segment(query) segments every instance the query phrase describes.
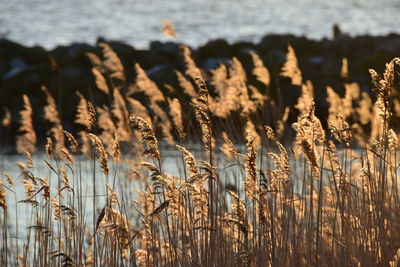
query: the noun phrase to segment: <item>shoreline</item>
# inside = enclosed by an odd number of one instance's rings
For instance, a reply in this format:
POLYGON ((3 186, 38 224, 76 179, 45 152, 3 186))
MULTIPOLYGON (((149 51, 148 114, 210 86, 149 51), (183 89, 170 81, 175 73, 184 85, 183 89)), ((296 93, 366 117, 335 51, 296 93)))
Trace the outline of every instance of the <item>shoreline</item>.
MULTIPOLYGON (((372 96, 372 84, 368 70, 372 68, 382 74, 385 64, 395 57, 400 55, 400 34, 392 34, 381 36, 361 36, 353 37, 337 32, 335 39, 324 39, 317 41, 289 34, 283 35, 266 35, 259 43, 239 42, 231 44, 222 39, 213 40, 198 48, 191 50, 192 56, 198 67, 204 71, 205 79, 209 78, 210 71, 220 64, 228 65, 233 57, 239 58, 246 72, 249 83, 266 93, 266 88, 262 88, 251 74, 252 66, 250 52, 256 52, 270 72, 271 82, 268 91, 272 99, 276 99, 283 94, 282 106, 294 106, 301 93, 291 84, 289 79, 279 76, 289 43, 294 48, 303 77, 304 82, 309 80, 313 83, 317 114, 321 119, 326 117, 328 106, 326 100, 326 86, 331 86, 341 97, 344 92, 343 83, 358 82, 361 91, 366 91, 372 96), (349 78, 340 77, 342 58, 348 59, 349 78)), ((44 85, 56 100, 64 128, 74 133, 74 120, 77 97, 74 91, 78 91, 99 106, 107 101, 97 88, 91 71, 92 65, 86 54, 91 53, 101 57, 101 50, 98 46, 81 43, 75 43, 65 46, 59 46, 51 50, 47 50, 39 46, 29 47, 4 39, 0 39, 0 119, 4 119, 6 109, 10 110, 12 123, 10 129, 0 126, 0 136, 3 144, 12 144, 19 125, 19 111, 22 107, 22 94, 27 94, 31 99, 34 113, 43 107, 43 92, 39 89, 44 85)), ((169 92, 170 88, 178 88, 179 84, 175 74, 175 70, 185 73, 180 44, 172 42, 152 42, 148 50, 140 50, 121 42, 99 38, 98 42, 107 42, 117 54, 123 64, 126 78, 126 84, 131 85, 135 80, 136 75, 133 63, 138 63, 166 96, 171 96, 182 100, 179 89, 173 93, 169 92)), ((39 136, 42 140, 48 128, 42 122, 35 126, 39 136)), ((36 112, 34 121, 41 116, 40 112, 36 112)), ((210 86, 211 94, 214 89, 210 86)))

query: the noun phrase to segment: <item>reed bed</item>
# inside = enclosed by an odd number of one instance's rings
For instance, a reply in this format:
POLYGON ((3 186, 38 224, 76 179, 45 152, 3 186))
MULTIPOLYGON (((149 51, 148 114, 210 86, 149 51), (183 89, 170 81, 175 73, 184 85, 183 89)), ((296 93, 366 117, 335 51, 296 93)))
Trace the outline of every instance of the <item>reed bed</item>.
MULTIPOLYGON (((175 71, 181 88, 170 88, 168 95, 164 94, 139 65, 134 65, 138 76, 133 84, 127 81, 121 60, 107 43, 100 43, 104 55, 100 58, 93 54, 87 54, 93 65, 93 76, 106 101, 105 105, 97 105, 96 100, 77 92, 76 117, 72 131, 65 131, 54 97, 43 87, 43 122, 49 130, 45 143, 38 146, 29 95, 23 95, 23 108, 20 112, 21 121, 16 144, 17 151, 25 154, 25 162, 16 162, 21 174, 14 177, 3 171, 1 175, 0 186, 1 227, 0 266, 398 266, 400 259, 400 203, 397 176, 399 171, 397 121, 400 116, 400 104, 396 87, 400 59, 396 58, 387 64, 383 74, 370 70, 375 97, 371 97, 354 83, 346 82, 349 72, 345 58, 339 75, 344 79, 344 96, 327 87, 328 117, 322 121, 315 115, 314 90, 311 81, 304 81, 293 48, 289 46, 286 61, 280 74, 283 79, 289 79, 300 96, 294 106, 285 106, 281 94, 269 92, 270 74, 258 54, 250 53, 254 67, 251 74, 245 72, 240 61, 234 57, 229 66, 221 65, 210 73, 204 73, 191 57, 189 48, 182 46, 182 58, 186 72, 175 71), (47 177, 39 177, 32 156, 40 146, 46 154, 41 158, 48 168, 47 177), (165 145, 180 155, 175 161, 180 170, 178 175, 172 175, 165 161, 165 145), (21 231, 18 215, 23 210, 30 219, 21 231), (83 158, 90 158, 90 176, 83 172, 83 158), (18 194, 17 185, 24 186, 25 195, 18 194), (177 99, 175 91, 183 92, 185 99, 177 99), (250 74, 258 86, 250 83, 250 74), (289 117, 296 118, 291 125, 289 117)), ((3 126, 10 122, 8 115, 3 121, 3 126)))

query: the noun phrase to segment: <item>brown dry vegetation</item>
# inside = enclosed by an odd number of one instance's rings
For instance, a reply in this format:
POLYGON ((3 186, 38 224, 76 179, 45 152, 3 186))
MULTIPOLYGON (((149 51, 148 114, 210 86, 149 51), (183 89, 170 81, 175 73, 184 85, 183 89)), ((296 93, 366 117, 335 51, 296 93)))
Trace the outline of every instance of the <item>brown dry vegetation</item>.
MULTIPOLYGON (((182 88, 176 89, 184 92, 186 99, 167 98, 139 65, 135 66, 138 74, 135 84, 127 84, 120 60, 107 43, 102 43, 103 59, 90 55, 97 87, 108 99, 109 105, 97 106, 80 93, 75 123, 83 127, 76 137, 63 129, 54 98, 44 89, 46 102, 44 118, 50 126, 46 147, 46 163, 51 173, 59 179, 56 186, 49 184, 50 179, 37 177, 31 155, 35 150, 36 139, 29 96, 23 95, 24 107, 21 111, 22 122, 17 141, 17 151, 26 152, 27 163, 18 162, 22 175, 14 178, 4 172, 0 184, 1 229, 0 264, 27 266, 330 266, 397 266, 400 261, 400 203, 397 177, 399 165, 398 153, 399 145, 398 136, 392 125, 400 116, 400 105, 394 85, 400 59, 396 58, 387 64, 383 75, 370 71, 376 97, 376 103, 354 83, 346 83, 343 98, 328 86, 329 115, 326 122, 316 117, 313 88, 311 81, 303 81, 294 51, 290 46, 281 75, 289 78, 302 95, 294 107, 284 107, 268 95, 269 73, 256 53, 252 55, 254 69, 253 74, 266 90, 261 91, 248 83, 240 60, 233 58, 230 66, 222 65, 210 73, 207 82, 197 75, 203 74, 191 58, 189 48, 182 48, 187 73, 175 72, 182 88), (19 211, 7 209, 10 202, 15 202, 14 206, 31 205, 30 224, 21 240, 11 237, 11 230, 18 222, 9 221, 9 214, 19 211), (162 143, 174 145, 181 154, 181 161, 176 162, 184 169, 181 177, 170 176, 163 162, 163 150, 158 147, 162 143), (91 205, 85 197, 83 182, 91 178, 93 197, 102 187, 104 205, 100 207, 94 196, 91 205), (91 177, 82 177, 80 166, 82 154, 92 158, 94 166, 100 166, 91 177), (295 136, 291 146, 281 145, 282 136, 291 131, 286 123, 290 114, 299 116, 292 126, 295 136), (187 149, 188 137, 203 142, 199 159, 187 149), (16 195, 15 183, 24 183, 26 196, 16 195), (137 198, 133 198, 133 189, 139 184, 144 185, 137 198), (130 164, 131 172, 127 174, 120 169, 121 164, 130 164), (137 94, 145 95, 146 104, 135 98, 137 94), (92 219, 86 217, 87 209, 94 210, 92 219), (210 94, 207 84, 213 85, 214 91, 210 94)), ((348 76, 347 60, 343 60, 342 77, 348 76)))

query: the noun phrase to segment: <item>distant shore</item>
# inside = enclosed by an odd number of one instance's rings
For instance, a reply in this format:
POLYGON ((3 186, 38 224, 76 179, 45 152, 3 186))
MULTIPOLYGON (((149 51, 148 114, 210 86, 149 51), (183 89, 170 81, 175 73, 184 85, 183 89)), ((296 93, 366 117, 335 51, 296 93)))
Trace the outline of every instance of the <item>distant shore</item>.
MULTIPOLYGON (((304 81, 311 80, 313 84, 318 113, 323 117, 326 113, 326 86, 330 86, 341 95, 344 82, 357 82, 362 90, 370 93, 372 86, 368 69, 372 68, 381 73, 387 63, 393 58, 400 55, 400 35, 392 34, 385 36, 363 36, 351 37, 337 32, 335 39, 312 40, 292 35, 267 35, 258 43, 239 42, 231 44, 222 39, 214 40, 192 51, 192 55, 196 63, 204 72, 206 80, 211 70, 216 68, 220 63, 229 65, 232 58, 238 57, 251 80, 251 63, 250 51, 258 54, 270 72, 271 80, 269 91, 272 92, 271 97, 276 97, 277 91, 283 96, 284 106, 294 106, 299 93, 293 91, 293 87, 288 79, 279 76, 285 57, 288 44, 292 45, 296 53, 304 81), (343 58, 348 59, 349 78, 341 78, 340 73, 343 58)), ((51 50, 47 50, 39 46, 29 47, 4 39, 0 39, 0 120, 5 116, 5 108, 11 111, 12 119, 11 133, 15 133, 18 126, 19 111, 22 106, 21 94, 26 94, 31 98, 32 106, 41 106, 42 93, 40 87, 45 86, 56 99, 64 125, 68 129, 73 128, 76 100, 75 90, 90 98, 95 98, 95 82, 91 71, 92 65, 85 53, 89 52, 101 56, 101 51, 99 47, 83 43, 74 43, 67 46, 59 46, 51 50)), ((133 82, 136 76, 133 63, 138 63, 163 92, 167 92, 169 87, 179 87, 174 70, 185 71, 179 43, 170 43, 152 42, 148 50, 140 50, 124 43, 100 39, 98 40, 107 42, 117 54, 123 63, 127 82, 133 82)), ((6 129, 0 125, 0 137, 7 143, 13 141, 8 138, 4 138, 6 129)), ((44 126, 38 125, 39 136, 44 134, 44 126)))

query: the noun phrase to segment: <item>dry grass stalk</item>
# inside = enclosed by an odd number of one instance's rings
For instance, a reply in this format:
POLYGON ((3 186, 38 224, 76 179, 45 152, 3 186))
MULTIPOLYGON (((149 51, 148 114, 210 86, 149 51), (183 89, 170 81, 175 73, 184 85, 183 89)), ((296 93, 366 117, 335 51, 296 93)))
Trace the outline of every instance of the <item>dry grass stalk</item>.
POLYGON ((187 168, 189 172, 189 181, 194 181, 194 179, 197 179, 199 175, 199 170, 196 164, 196 160, 192 153, 190 151, 183 147, 178 145, 176 145, 177 149, 182 152, 183 156, 184 156, 184 160, 187 166, 187 168))
POLYGON ((6 178, 7 181, 9 185, 13 186, 14 184, 14 182, 12 178, 7 172, 3 172, 3 174, 6 178))
POLYGON ((250 89, 251 95, 250 93, 250 98, 254 103, 256 105, 257 109, 261 109, 264 105, 264 102, 269 99, 268 98, 267 96, 259 92, 257 88, 254 86, 253 87, 252 85, 248 86, 249 91, 250 89))
POLYGON ((257 133, 256 128, 253 122, 248 118, 246 120, 246 124, 244 130, 244 136, 251 136, 253 139, 253 144, 256 150, 257 149, 261 147, 261 138, 259 134, 257 133))
POLYGON ((57 220, 61 220, 61 213, 60 206, 55 197, 52 198, 53 207, 54 219, 57 220))
POLYGON ((361 124, 361 125, 365 125, 369 123, 373 117, 373 115, 371 111, 372 105, 372 101, 370 97, 367 92, 362 92, 361 94, 361 98, 358 102, 358 106, 356 109, 357 116, 361 124))
POLYGON ((27 168, 33 168, 33 162, 31 154, 29 151, 25 151, 24 153, 26 157, 27 161, 27 168))
POLYGON ((216 91, 218 95, 217 99, 215 103, 210 103, 210 109, 214 115, 218 117, 228 119, 232 112, 240 109, 240 104, 238 96, 238 90, 233 86, 233 82, 229 79, 227 70, 226 66, 221 64, 218 68, 212 71, 212 75, 211 84, 215 87, 215 91, 216 91))
POLYGON ((245 192, 247 197, 252 200, 254 200, 257 196, 259 192, 259 188, 257 184, 257 178, 256 157, 256 153, 254 143, 254 137, 248 135, 247 140, 247 153, 244 159, 244 164, 246 172, 246 177, 244 181, 245 192))
POLYGON ((35 191, 33 184, 28 179, 24 178, 21 180, 24 185, 25 189, 26 199, 31 199, 33 196, 33 194, 35 191))
POLYGON ((340 142, 344 143, 346 146, 350 146, 350 144, 352 140, 352 136, 351 129, 349 125, 345 120, 341 114, 336 114, 336 120, 334 121, 328 121, 329 128, 334 138, 340 142))
POLYGON ((299 117, 297 122, 292 124, 292 126, 296 132, 295 145, 295 151, 297 155, 299 151, 302 151, 308 161, 311 165, 313 170, 313 176, 318 177, 319 173, 319 166, 318 162, 319 158, 319 155, 317 151, 317 146, 323 144, 325 139, 325 133, 323 129, 320 120, 314 115, 315 105, 313 101, 311 105, 310 105, 308 114, 299 117))
POLYGON ((389 129, 388 134, 388 147, 391 152, 394 153, 399 149, 400 145, 399 140, 397 135, 393 129, 389 129))
POLYGON ((102 53, 105 60, 102 62, 102 66, 110 73, 110 77, 118 79, 122 81, 125 81, 124 68, 119 58, 115 52, 111 47, 110 45, 104 42, 102 42, 97 45, 102 49, 102 53))
POLYGON ((139 101, 133 98, 129 97, 127 97, 127 101, 129 108, 129 112, 132 116, 136 116, 141 117, 145 120, 150 124, 152 123, 152 121, 149 115, 146 107, 139 101))
POLYGON ((37 137, 33 126, 32 115, 32 107, 29 100, 28 96, 24 94, 23 97, 24 106, 20 113, 22 119, 21 124, 18 130, 18 134, 16 138, 16 147, 18 153, 23 153, 24 151, 33 152, 37 151, 35 146, 37 141, 37 137))
POLYGON ((90 144, 91 142, 87 135, 87 132, 85 131, 81 131, 77 133, 81 141, 81 147, 80 152, 85 155, 89 158, 93 157, 92 156, 91 150, 91 146, 90 144))
POLYGON ((298 66, 298 63, 296 55, 294 50, 292 46, 290 44, 288 47, 288 51, 286 55, 286 61, 283 66, 282 69, 281 74, 283 77, 287 77, 291 79, 291 83, 294 85, 301 86, 302 82, 302 74, 298 66))
POLYGON ((263 127, 265 128, 266 134, 268 138, 269 139, 275 143, 278 148, 280 153, 279 155, 271 152, 267 154, 272 158, 275 166, 275 170, 271 171, 271 174, 273 178, 281 182, 287 182, 290 176, 290 167, 289 158, 286 150, 282 144, 275 138, 272 128, 268 126, 263 127))
POLYGON ((63 130, 63 132, 67 138, 70 144, 70 148, 73 153, 74 151, 74 153, 78 151, 78 146, 79 146, 77 141, 72 134, 65 130, 63 130))
POLYGON ((198 95, 196 99, 194 104, 192 104, 194 109, 196 119, 199 124, 201 128, 202 134, 202 139, 205 147, 207 151, 211 150, 213 146, 213 141, 211 129, 211 121, 209 116, 208 99, 209 93, 208 95, 208 90, 204 81, 201 77, 195 77, 195 81, 198 88, 198 95))
POLYGON ((171 133, 172 131, 172 126, 171 121, 166 113, 157 103, 153 102, 151 103, 150 104, 150 109, 154 112, 156 116, 156 120, 154 120, 159 129, 161 129, 162 134, 163 138, 168 144, 173 145, 174 143, 174 139, 171 133))
POLYGON ((60 156, 63 160, 69 164, 73 164, 74 163, 74 159, 70 152, 65 147, 63 148, 57 150, 57 151, 60 156))
POLYGON ((1 124, 2 126, 7 128, 8 127, 11 125, 11 114, 9 110, 10 109, 4 108, 3 109, 5 114, 4 114, 1 124))
POLYGON ((144 93, 152 103, 159 102, 164 102, 165 100, 164 94, 162 92, 154 82, 148 77, 146 73, 137 62, 135 65, 135 69, 137 74, 134 87, 133 87, 129 93, 129 94, 136 93, 144 93))
POLYGON ((175 73, 177 77, 179 86, 184 90, 184 93, 194 98, 197 94, 195 89, 191 82, 187 80, 185 76, 180 72, 176 70, 175 69, 175 73))
POLYGON ((202 76, 202 72, 201 71, 197 66, 191 55, 191 51, 190 51, 189 47, 185 46, 181 46, 181 49, 183 56, 185 67, 185 73, 192 78, 202 76))
POLYGON ((53 154, 53 144, 51 138, 47 137, 46 140, 47 141, 45 147, 46 154, 48 159, 52 159, 51 158, 53 154))
POLYGON ((96 68, 92 68, 92 73, 94 76, 96 85, 99 90, 106 94, 109 94, 110 90, 108 86, 105 78, 101 72, 96 68))
POLYGON ((120 161, 121 157, 121 153, 120 149, 119 138, 117 133, 115 133, 114 136, 114 141, 112 146, 112 150, 111 154, 115 161, 118 162, 120 161))
POLYGON ((254 67, 252 71, 252 74, 255 75, 256 79, 267 87, 271 86, 270 85, 270 74, 268 70, 265 66, 259 55, 253 52, 251 52, 251 54, 253 62, 254 67))
POLYGON ((156 138, 153 130, 149 123, 141 117, 132 116, 131 115, 130 120, 134 127, 138 127, 137 128, 141 135, 142 141, 142 142, 146 143, 146 148, 144 152, 144 156, 149 156, 156 159, 160 159, 160 153, 158 149, 158 142, 157 138, 156 138))
POLYGON ((82 94, 78 92, 76 92, 80 99, 77 108, 75 123, 79 124, 84 126, 88 132, 92 131, 94 129, 96 122, 96 113, 94 109, 92 104, 86 100, 82 94))
MULTIPOLYGON (((119 133, 121 140, 125 141, 129 141, 130 137, 129 116, 128 108, 127 108, 125 100, 118 89, 114 89, 113 94, 114 100, 112 106, 112 113, 116 119, 116 130, 119 133)), ((114 132, 110 131, 109 134, 112 136, 114 132)), ((111 127, 111 121, 107 124, 111 127)), ((109 130, 113 130, 112 129, 112 126, 111 129, 107 129, 109 130)))
POLYGON ((298 101, 295 107, 300 113, 300 116, 307 114, 310 106, 313 101, 314 97, 314 88, 311 82, 311 81, 308 80, 305 84, 301 84, 301 91, 302 91, 301 95, 298 99, 298 101))
POLYGON ((232 155, 237 161, 239 159, 239 155, 232 141, 231 141, 225 131, 222 134, 222 137, 224 141, 220 149, 224 154, 228 160, 230 160, 232 155))
POLYGON ((98 155, 99 161, 104 174, 107 175, 108 175, 109 171, 108 162, 108 156, 104 148, 103 144, 99 138, 94 134, 89 133, 88 136, 88 137, 91 141, 98 155))
MULTIPOLYGON (((117 131, 117 129, 111 117, 110 111, 109 111, 108 107, 104 106, 105 107, 97 107, 96 112, 97 110, 98 118, 97 127, 101 130, 101 134, 99 136, 100 138, 106 146, 108 151, 110 151, 110 145, 113 141, 113 136, 117 131)), ((127 132, 125 131, 125 129, 123 133, 127 132)))
POLYGON ((246 73, 240 61, 235 57, 231 59, 233 60, 230 68, 229 69, 229 84, 237 90, 237 93, 241 115, 246 118, 250 113, 255 111, 256 106, 251 100, 248 93, 248 89, 246 84, 247 78, 246 73))
POLYGON ((51 125, 51 130, 50 128, 51 135, 55 141, 56 143, 56 148, 63 148, 64 146, 64 138, 63 129, 55 100, 50 93, 45 87, 41 87, 42 91, 45 93, 46 97, 46 104, 44 107, 44 118, 48 121, 49 121, 51 125))
POLYGON ((0 207, 4 210, 2 211, 6 211, 7 209, 7 202, 6 204, 7 199, 7 195, 4 189, 3 183, 1 179, 0 180, 0 207))
POLYGON ((176 98, 173 98, 172 101, 169 97, 168 99, 169 107, 169 112, 176 129, 180 138, 182 139, 185 137, 184 126, 183 128, 182 110, 180 101, 176 98))
POLYGON ((283 114, 281 119, 277 121, 276 129, 277 135, 280 139, 281 138, 284 136, 285 130, 285 126, 287 121, 289 117, 290 108, 288 107, 286 107, 283 114))
POLYGON ((342 61, 341 69, 340 73, 340 77, 343 78, 347 78, 349 77, 348 62, 347 58, 343 58, 342 61))
POLYGON ((60 174, 62 178, 62 182, 64 185, 64 187, 60 190, 67 189, 68 191, 72 191, 72 187, 70 186, 69 181, 68 175, 64 167, 61 166, 59 169, 60 174))
POLYGON ((90 52, 86 52, 85 55, 89 60, 93 67, 100 67, 102 63, 100 58, 97 55, 90 52))

